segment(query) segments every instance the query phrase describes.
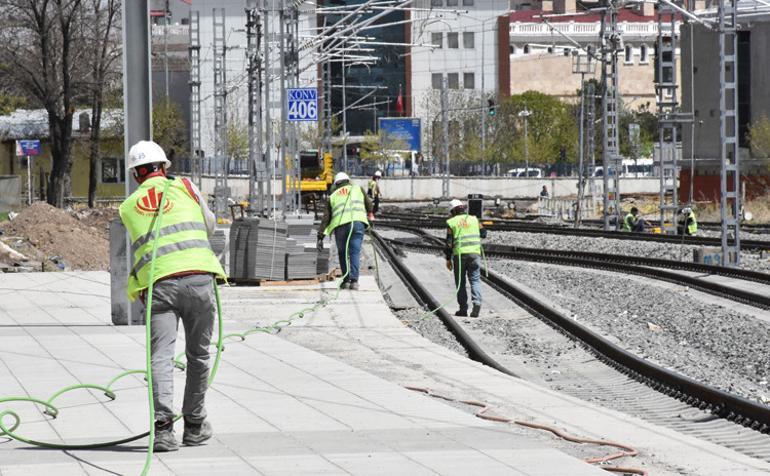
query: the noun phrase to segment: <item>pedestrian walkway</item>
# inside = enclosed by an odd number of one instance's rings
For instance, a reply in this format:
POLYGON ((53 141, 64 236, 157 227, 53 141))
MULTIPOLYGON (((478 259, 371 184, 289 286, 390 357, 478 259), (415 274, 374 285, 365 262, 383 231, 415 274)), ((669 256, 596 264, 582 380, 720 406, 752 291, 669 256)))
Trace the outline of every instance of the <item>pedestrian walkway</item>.
MULTIPOLYGON (((228 341, 216 382, 206 398, 215 437, 208 445, 156 456, 152 474, 282 474, 371 474, 598 475, 607 473, 505 426, 477 419, 472 413, 406 389, 369 372, 270 334, 252 334, 245 342, 228 341)), ((114 327, 110 323, 109 276, 106 272, 80 273, 0 274, 0 396, 21 395, 46 399, 60 388, 77 383, 105 384, 121 371, 144 367, 144 327, 114 327)), ((23 418, 18 433, 34 439, 77 444, 121 438, 148 430, 146 392, 142 376, 132 375, 116 384, 117 400, 110 402, 100 391, 80 390, 61 396, 56 402, 62 413, 54 420, 30 403, 9 405, 23 418)), ((29 447, 0 435, 0 475, 138 474, 143 465, 146 439, 119 447, 88 451, 61 451, 29 447)), ((259 318, 279 319, 317 298, 322 291, 317 285, 297 288, 241 288, 224 290, 227 331, 246 330, 259 318), (245 297, 270 301, 264 306, 243 305, 245 297)), ((381 295, 371 292, 371 278, 365 280, 371 302, 352 301, 347 290, 343 298, 297 325, 319 323, 326 318, 361 326, 373 315, 383 320, 381 295)), ((181 405, 184 372, 176 372, 176 405, 181 405)), ((401 326, 391 317, 393 331, 401 326)))

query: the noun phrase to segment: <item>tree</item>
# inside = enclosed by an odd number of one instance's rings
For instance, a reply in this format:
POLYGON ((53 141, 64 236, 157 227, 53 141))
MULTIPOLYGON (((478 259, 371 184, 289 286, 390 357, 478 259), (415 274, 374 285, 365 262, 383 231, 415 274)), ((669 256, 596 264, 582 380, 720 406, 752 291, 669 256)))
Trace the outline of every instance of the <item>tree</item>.
POLYGON ((90 75, 87 58, 93 53, 85 38, 84 10, 82 0, 0 0, 0 79, 11 84, 22 94, 32 99, 47 111, 52 163, 52 167, 47 190, 47 200, 52 205, 62 207, 70 183, 72 135, 72 125, 75 105, 86 97, 88 90, 85 86, 90 75))
POLYGON ((90 85, 91 124, 90 135, 88 207, 94 208, 97 182, 97 166, 100 156, 102 111, 105 103, 104 96, 105 90, 110 82, 114 64, 120 56, 120 43, 113 37, 120 24, 121 0, 89 0, 88 9, 90 21, 86 22, 87 26, 87 38, 92 46, 94 53, 90 60, 90 85))
POLYGON ((166 99, 154 105, 152 113, 153 133, 153 140, 161 146, 170 160, 179 155, 183 156, 186 155, 188 144, 187 127, 179 107, 174 103, 166 99))
POLYGON ((5 115, 9 114, 19 108, 24 106, 26 102, 24 97, 16 96, 0 92, 0 115, 5 115))
POLYGON ((752 123, 749 127, 749 140, 753 157, 770 158, 770 120, 767 115, 762 114, 760 118, 752 123))

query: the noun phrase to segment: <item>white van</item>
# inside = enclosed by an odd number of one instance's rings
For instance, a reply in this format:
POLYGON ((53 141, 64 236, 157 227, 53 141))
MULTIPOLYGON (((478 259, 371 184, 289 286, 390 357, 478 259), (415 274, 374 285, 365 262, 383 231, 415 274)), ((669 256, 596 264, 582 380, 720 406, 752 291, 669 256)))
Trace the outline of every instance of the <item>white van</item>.
MULTIPOLYGON (((632 178, 643 177, 650 177, 654 176, 654 172, 653 159, 649 158, 637 159, 636 161, 631 159, 623 159, 621 163, 621 177, 628 177, 632 178)), ((594 171, 593 176, 596 177, 601 177, 604 175, 603 170, 603 166, 597 166, 594 171)))
POLYGON ((506 174, 511 177, 518 177, 539 178, 543 178, 544 175, 542 170, 538 168, 528 167, 530 168, 518 168, 507 170, 506 174))

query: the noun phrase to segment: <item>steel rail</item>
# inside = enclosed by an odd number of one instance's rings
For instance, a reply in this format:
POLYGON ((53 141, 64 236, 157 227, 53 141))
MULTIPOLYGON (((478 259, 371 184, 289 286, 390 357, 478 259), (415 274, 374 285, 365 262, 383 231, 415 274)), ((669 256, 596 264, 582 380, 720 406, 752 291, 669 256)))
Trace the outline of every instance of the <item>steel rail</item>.
POLYGON ((481 363, 513 377, 519 376, 498 362, 490 356, 477 344, 432 295, 429 291, 422 286, 420 282, 398 256, 387 240, 381 237, 376 231, 372 230, 371 234, 377 246, 391 265, 396 273, 419 303, 435 313, 466 351, 471 359, 481 363))
MULTIPOLYGON (((702 410, 706 410, 717 416, 763 433, 770 433, 770 407, 715 388, 646 360, 622 348, 600 335, 566 316, 536 296, 488 269, 482 272, 482 279, 489 285, 559 331, 580 342, 607 364, 630 377, 647 385, 654 389, 702 410)), ((427 299, 436 302, 424 288, 406 268, 401 269, 412 276, 407 283, 412 290, 427 299)), ((376 234, 376 238, 385 248, 389 242, 400 247, 408 244, 398 240, 387 240, 376 234)), ((403 262, 397 258, 397 266, 404 267, 403 262)))
MULTIPOLYGON (((565 235, 607 238, 612 239, 646 241, 681 244, 701 246, 721 246, 721 239, 713 237, 653 234, 630 232, 608 231, 586 228, 559 227, 526 222, 519 222, 492 220, 484 220, 489 230, 565 235)), ((445 217, 433 217, 386 213, 382 213, 382 219, 394 219, 403 223, 426 228, 446 228, 445 217)), ((770 241, 756 240, 741 240, 741 246, 743 250, 764 251, 770 250, 770 241)))

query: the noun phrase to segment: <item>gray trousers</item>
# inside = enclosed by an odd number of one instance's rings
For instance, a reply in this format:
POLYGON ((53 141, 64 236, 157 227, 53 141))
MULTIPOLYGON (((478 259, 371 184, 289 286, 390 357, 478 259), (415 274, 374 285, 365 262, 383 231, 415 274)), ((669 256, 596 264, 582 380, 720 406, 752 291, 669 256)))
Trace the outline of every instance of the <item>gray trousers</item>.
POLYGON ((192 423, 201 423, 206 417, 204 401, 208 383, 210 354, 209 350, 216 310, 212 276, 207 274, 172 278, 158 282, 153 289, 151 317, 151 355, 155 420, 164 423, 173 420, 173 363, 179 319, 184 326, 186 345, 185 350, 187 359, 185 392, 182 412, 185 418, 192 423))

